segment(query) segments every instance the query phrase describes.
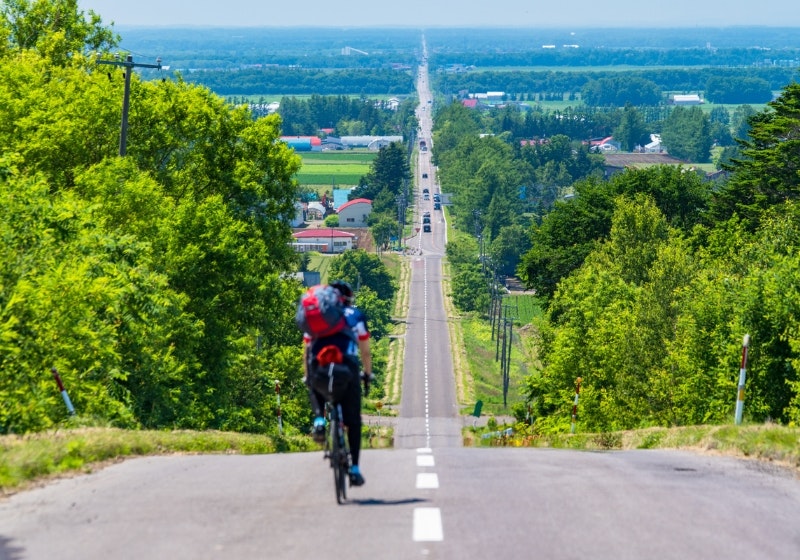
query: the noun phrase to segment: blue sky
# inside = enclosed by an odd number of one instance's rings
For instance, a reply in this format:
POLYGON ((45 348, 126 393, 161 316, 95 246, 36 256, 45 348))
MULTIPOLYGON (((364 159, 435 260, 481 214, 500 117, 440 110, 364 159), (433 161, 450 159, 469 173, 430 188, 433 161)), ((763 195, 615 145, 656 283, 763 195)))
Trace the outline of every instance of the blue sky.
POLYGON ((106 24, 114 22, 115 27, 126 26, 343 26, 365 27, 388 26, 435 27, 484 26, 545 27, 721 27, 745 25, 800 27, 800 11, 795 0, 704 0, 504 0, 500 2, 468 0, 207 0, 79 0, 80 9, 98 12, 106 24))

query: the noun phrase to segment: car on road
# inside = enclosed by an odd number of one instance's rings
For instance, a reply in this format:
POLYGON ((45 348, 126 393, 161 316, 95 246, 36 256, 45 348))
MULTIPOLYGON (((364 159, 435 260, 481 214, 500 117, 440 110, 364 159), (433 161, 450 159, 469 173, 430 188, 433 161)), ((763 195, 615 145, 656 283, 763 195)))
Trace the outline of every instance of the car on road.
POLYGON ((431 232, 431 224, 428 223, 423 225, 423 232, 431 232))
POLYGON ((427 179, 428 177, 428 173, 423 173, 422 176, 423 179, 427 179))
POLYGON ((429 193, 429 189, 427 188, 423 188, 423 193, 427 194, 429 193))
POLYGON ((441 209, 441 205, 440 202, 435 202, 434 205, 434 210, 439 210, 441 209))

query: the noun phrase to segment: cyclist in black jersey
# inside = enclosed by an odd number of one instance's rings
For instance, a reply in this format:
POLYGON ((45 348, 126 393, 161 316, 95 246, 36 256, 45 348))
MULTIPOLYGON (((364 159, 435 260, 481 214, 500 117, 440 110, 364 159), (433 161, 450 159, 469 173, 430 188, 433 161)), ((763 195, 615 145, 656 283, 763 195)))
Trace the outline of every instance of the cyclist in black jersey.
POLYGON ((349 332, 341 331, 329 336, 314 339, 308 333, 304 333, 304 361, 306 378, 312 410, 315 416, 313 428, 313 437, 318 443, 324 441, 325 431, 324 409, 326 397, 313 387, 309 377, 319 352, 328 346, 335 346, 340 352, 352 375, 344 389, 343 396, 339 401, 342 409, 343 421, 348 429, 348 441, 352 458, 352 465, 349 476, 351 486, 359 486, 364 484, 364 479, 360 471, 359 464, 361 437, 361 394, 360 371, 368 382, 372 380, 370 338, 366 317, 363 312, 352 305, 354 299, 352 287, 346 282, 338 280, 329 284, 339 292, 345 307, 344 314, 349 332))

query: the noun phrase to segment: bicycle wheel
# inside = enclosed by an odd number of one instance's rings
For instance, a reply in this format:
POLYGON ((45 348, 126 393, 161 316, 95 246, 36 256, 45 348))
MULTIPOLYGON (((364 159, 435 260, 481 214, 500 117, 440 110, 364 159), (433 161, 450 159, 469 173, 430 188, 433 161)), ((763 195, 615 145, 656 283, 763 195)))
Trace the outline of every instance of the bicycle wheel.
POLYGON ((343 432, 341 423, 338 412, 338 407, 332 407, 330 421, 330 436, 331 452, 330 456, 333 473, 336 492, 337 503, 341 504, 346 501, 346 490, 347 464, 346 452, 343 446, 343 432))

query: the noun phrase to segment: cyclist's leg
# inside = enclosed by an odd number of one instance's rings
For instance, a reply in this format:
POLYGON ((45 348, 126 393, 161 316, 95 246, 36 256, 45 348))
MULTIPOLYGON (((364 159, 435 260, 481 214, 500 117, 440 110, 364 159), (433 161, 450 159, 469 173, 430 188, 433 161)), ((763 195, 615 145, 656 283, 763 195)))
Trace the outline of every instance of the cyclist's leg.
POLYGON ((352 458, 352 464, 358 467, 360 453, 362 420, 361 419, 361 392, 360 381, 357 373, 352 381, 348 386, 347 391, 341 402, 343 421, 348 428, 348 441, 352 458))

